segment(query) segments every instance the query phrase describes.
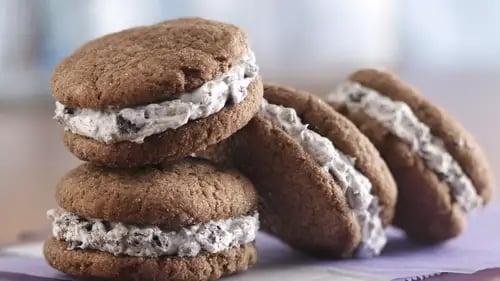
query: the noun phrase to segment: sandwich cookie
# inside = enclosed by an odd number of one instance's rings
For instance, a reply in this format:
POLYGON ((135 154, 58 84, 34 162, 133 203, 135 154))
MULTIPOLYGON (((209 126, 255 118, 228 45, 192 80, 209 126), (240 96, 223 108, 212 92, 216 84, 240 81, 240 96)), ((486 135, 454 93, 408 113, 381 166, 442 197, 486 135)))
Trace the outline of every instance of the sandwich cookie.
POLYGON ((230 161, 248 175, 257 188, 260 199, 260 211, 263 229, 277 236, 295 248, 322 257, 364 257, 378 255, 386 243, 384 226, 390 223, 393 216, 396 197, 396 187, 387 167, 367 138, 349 121, 319 99, 307 93, 280 86, 264 86, 265 101, 261 105, 260 113, 245 127, 228 140, 209 149, 204 155, 209 158, 224 161, 230 161))
POLYGON ((68 274, 81 277, 95 277, 118 280, 216 280, 222 276, 245 270, 256 262, 256 251, 254 242, 258 229, 257 196, 251 182, 245 177, 236 171, 213 166, 202 160, 188 159, 171 166, 151 167, 133 170, 116 170, 84 164, 67 174, 57 186, 56 198, 60 207, 48 211, 48 217, 52 225, 53 236, 47 239, 44 246, 44 255, 51 266, 68 274))
POLYGON ((464 129, 443 110, 426 99, 414 89, 407 86, 392 74, 376 70, 369 69, 358 71, 351 75, 347 81, 339 85, 328 97, 329 103, 355 123, 375 145, 391 170, 399 189, 395 220, 395 224, 399 226, 411 236, 417 239, 430 242, 436 242, 457 236, 463 231, 465 224, 465 215, 475 209, 484 205, 491 197, 493 179, 486 160, 478 144, 464 129))
POLYGON ((255 58, 244 32, 233 25, 197 18, 187 18, 162 22, 155 25, 133 28, 99 38, 84 45, 62 61, 55 69, 52 79, 53 96, 56 100, 55 119, 65 126, 64 143, 80 159, 111 167, 132 167, 180 159, 226 138, 246 124, 258 110, 262 94, 262 87, 255 58))

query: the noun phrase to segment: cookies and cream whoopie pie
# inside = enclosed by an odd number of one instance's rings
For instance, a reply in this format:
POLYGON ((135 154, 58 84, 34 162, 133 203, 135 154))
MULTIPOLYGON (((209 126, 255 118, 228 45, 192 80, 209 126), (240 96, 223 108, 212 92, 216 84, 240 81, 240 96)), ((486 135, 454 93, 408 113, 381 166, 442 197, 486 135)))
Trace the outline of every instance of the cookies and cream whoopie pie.
POLYGON ((55 69, 52 79, 53 94, 56 100, 55 119, 65 126, 64 142, 75 155, 83 160, 114 167, 132 167, 180 159, 227 137, 245 125, 257 111, 261 101, 262 87, 254 54, 249 46, 246 34, 236 26, 199 18, 186 18, 172 20, 149 26, 133 28, 99 38, 84 45, 62 61, 55 69))
POLYGON ((58 185, 56 196, 59 207, 48 211, 48 217, 52 225, 53 236, 46 240, 44 248, 45 257, 51 266, 68 274, 83 277, 97 277, 118 280, 214 280, 226 275, 245 270, 257 261, 254 242, 259 226, 257 207, 257 196, 251 182, 237 171, 213 166, 204 160, 187 159, 170 166, 150 167, 132 170, 119 170, 84 164, 67 174, 58 185))
POLYGON ((350 122, 318 98, 307 93, 281 86, 264 86, 264 99, 259 113, 249 124, 226 141, 207 150, 204 156, 217 161, 229 161, 240 169, 254 182, 259 194, 263 229, 275 235, 297 249, 319 256, 330 257, 372 256, 380 253, 386 243, 385 226, 390 223, 393 216, 396 197, 396 187, 388 169, 376 150, 366 137, 350 122))
POLYGON ((426 99, 414 89, 407 86, 396 77, 386 72, 370 69, 358 71, 351 75, 348 80, 339 85, 327 98, 329 103, 355 123, 358 127, 375 145, 391 170, 399 189, 395 223, 416 239, 434 242, 454 237, 463 232, 466 214, 484 205, 490 199, 492 191, 492 175, 480 147, 464 128, 455 121, 443 110, 426 99))

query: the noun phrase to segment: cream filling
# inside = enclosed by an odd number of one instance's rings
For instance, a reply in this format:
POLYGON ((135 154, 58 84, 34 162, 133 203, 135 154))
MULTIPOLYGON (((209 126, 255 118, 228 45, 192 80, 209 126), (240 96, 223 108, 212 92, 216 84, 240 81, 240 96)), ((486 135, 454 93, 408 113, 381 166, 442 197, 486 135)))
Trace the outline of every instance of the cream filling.
POLYGON ((349 111, 354 112, 360 111, 379 122, 396 136, 412 146, 412 148, 439 177, 449 185, 453 199, 461 207, 464 212, 469 212, 483 205, 483 200, 478 194, 471 181, 451 155, 447 152, 442 140, 432 135, 429 127, 419 120, 408 105, 402 102, 394 101, 372 89, 363 86, 357 82, 346 81, 340 85, 329 95, 328 100, 334 103, 346 106, 349 111))
POLYGON ((164 230, 156 226, 142 226, 130 225, 117 222, 108 222, 96 219, 87 219, 59 208, 48 210, 47 216, 52 225, 52 233, 55 238, 67 242, 69 249, 90 249, 110 253, 114 255, 125 255, 137 257, 154 257, 175 255, 192 257, 196 256, 201 252, 216 253, 254 241, 259 227, 258 213, 246 216, 241 216, 223 220, 214 220, 182 228, 177 231, 164 230))
POLYGON ((85 108, 69 108, 56 101, 56 106, 54 119, 64 125, 66 129, 75 134, 82 135, 106 143, 113 143, 123 141, 142 143, 146 137, 163 132, 169 129, 175 129, 193 120, 207 117, 220 111, 230 101, 235 104, 242 102, 248 94, 248 87, 258 74, 258 69, 253 52, 250 50, 227 72, 215 79, 205 83, 194 91, 180 94, 173 99, 162 102, 120 109, 110 108, 103 110, 97 110, 85 108))
POLYGON ((361 240, 355 254, 360 257, 366 257, 380 254, 387 241, 386 235, 379 215, 380 210, 377 198, 370 193, 372 186, 368 178, 358 171, 354 165, 355 160, 336 149, 330 140, 309 129, 308 125, 304 125, 294 109, 268 103, 265 99, 261 105, 260 113, 275 126, 280 128, 292 138, 299 143, 308 154, 310 154, 326 173, 330 173, 337 181, 345 193, 346 199, 356 218, 361 230, 361 240))

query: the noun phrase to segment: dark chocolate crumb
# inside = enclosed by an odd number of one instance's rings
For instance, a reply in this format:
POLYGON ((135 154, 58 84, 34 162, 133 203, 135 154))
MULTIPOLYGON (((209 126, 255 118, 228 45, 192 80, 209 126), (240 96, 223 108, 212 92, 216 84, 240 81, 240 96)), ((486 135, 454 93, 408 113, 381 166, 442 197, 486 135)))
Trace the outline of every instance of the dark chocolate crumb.
POLYGON ((106 221, 102 221, 102 225, 103 224, 106 231, 107 232, 111 230, 112 228, 110 222, 106 221))
POLYGON ((235 79, 235 77, 231 75, 232 76, 227 76, 223 78, 224 83, 228 84, 232 83, 235 79))
POLYGON ((89 223, 85 225, 85 228, 87 231, 91 231, 93 226, 93 223, 89 223))
POLYGON ((65 113, 63 114, 67 114, 71 115, 74 114, 74 109, 66 107, 65 107, 63 111, 65 113))
POLYGON ((126 119, 120 115, 117 115, 116 120, 118 127, 121 133, 135 133, 139 131, 141 129, 138 127, 133 123, 129 120, 126 119))
POLYGON ((362 100, 366 95, 366 93, 359 91, 360 92, 353 93, 350 97, 350 99, 354 102, 358 102, 358 103, 362 101, 362 100))
POLYGON ((158 235, 153 235, 152 240, 154 244, 161 247, 161 241, 159 239, 158 235))

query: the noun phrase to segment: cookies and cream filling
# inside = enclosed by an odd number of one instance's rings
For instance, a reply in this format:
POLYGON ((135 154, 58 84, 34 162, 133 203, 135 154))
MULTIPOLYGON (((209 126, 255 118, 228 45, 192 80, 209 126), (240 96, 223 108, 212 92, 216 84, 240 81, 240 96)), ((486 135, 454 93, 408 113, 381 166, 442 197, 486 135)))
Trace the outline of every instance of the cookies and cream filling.
POLYGON ((207 117, 218 112, 223 109, 225 105, 230 103, 237 104, 243 101, 248 93, 248 87, 258 74, 258 68, 253 52, 250 50, 227 72, 213 80, 207 82, 193 91, 179 94, 174 98, 162 102, 119 109, 113 108, 99 110, 84 108, 70 108, 56 101, 55 117, 65 128, 75 134, 82 135, 106 143, 113 143, 123 141, 142 143, 145 137, 164 132, 169 129, 175 129, 193 120, 207 117))
POLYGON ((280 128, 289 136, 299 143, 302 147, 322 168, 327 173, 331 174, 336 180, 344 192, 348 203, 356 218, 361 230, 361 240, 355 254, 360 257, 366 257, 380 254, 387 241, 386 235, 379 215, 380 209, 377 198, 371 194, 372 185, 368 178, 355 168, 355 160, 339 151, 329 139, 322 136, 309 128, 307 124, 303 124, 295 109, 269 103, 265 99, 261 105, 260 114, 268 120, 275 126, 280 128))
POLYGON ((409 144, 412 148, 437 175, 441 179, 449 185, 453 199, 461 208, 465 212, 469 212, 483 205, 483 200, 478 194, 471 181, 454 158, 448 153, 442 140, 431 134, 430 128, 418 119, 412 110, 406 103, 393 100, 381 94, 373 89, 367 88, 356 82, 346 81, 340 85, 329 95, 328 100, 337 104, 346 106, 349 111, 354 112, 362 112, 380 123, 393 134, 409 144))
POLYGON ((252 215, 240 216, 223 220, 213 220, 181 228, 175 231, 164 230, 156 226, 141 226, 126 224, 118 222, 111 222, 95 219, 87 219, 57 207, 48 211, 47 216, 52 225, 52 233, 55 238, 66 242, 69 250, 80 249, 88 249, 106 252, 115 255, 125 255, 137 257, 155 257, 173 255, 193 257, 203 252, 216 253, 254 241, 259 227, 258 212, 252 215))

